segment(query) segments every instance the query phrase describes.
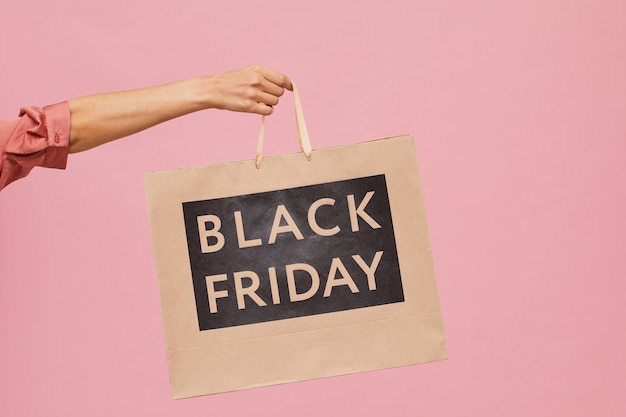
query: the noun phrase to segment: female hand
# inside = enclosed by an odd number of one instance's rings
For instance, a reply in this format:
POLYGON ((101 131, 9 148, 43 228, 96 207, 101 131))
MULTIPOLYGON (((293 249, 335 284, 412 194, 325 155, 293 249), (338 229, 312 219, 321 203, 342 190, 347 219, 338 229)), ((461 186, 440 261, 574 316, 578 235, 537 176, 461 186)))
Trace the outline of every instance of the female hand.
POLYGON ((267 115, 273 112, 272 106, 278 105, 279 97, 283 95, 285 89, 292 91, 292 81, 286 76, 269 68, 259 65, 253 65, 244 68, 212 76, 202 77, 205 84, 204 91, 206 95, 205 104, 206 108, 214 108, 267 115))

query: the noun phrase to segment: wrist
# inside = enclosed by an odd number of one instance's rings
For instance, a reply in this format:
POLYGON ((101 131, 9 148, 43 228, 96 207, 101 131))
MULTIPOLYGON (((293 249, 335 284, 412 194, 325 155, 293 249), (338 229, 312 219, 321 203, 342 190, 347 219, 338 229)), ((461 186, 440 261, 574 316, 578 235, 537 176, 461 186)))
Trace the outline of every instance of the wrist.
POLYGON ((192 96, 192 100, 195 106, 197 106, 197 110, 201 110, 213 108, 219 109, 223 108, 216 85, 214 76, 202 76, 190 80, 190 87, 192 96))

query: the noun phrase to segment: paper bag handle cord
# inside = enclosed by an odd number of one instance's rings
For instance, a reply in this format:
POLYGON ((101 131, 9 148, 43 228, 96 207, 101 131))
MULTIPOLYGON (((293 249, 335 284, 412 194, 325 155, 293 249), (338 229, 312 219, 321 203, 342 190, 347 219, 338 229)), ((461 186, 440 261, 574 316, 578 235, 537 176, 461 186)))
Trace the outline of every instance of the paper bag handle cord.
MULTIPOLYGON (((299 95, 297 88, 296 83, 292 81, 294 100, 296 119, 296 126, 298 134, 300 147, 302 151, 309 161, 311 158, 312 148, 311 146, 307 128, 303 113, 299 95)), ((264 138, 265 116, 262 116, 261 124, 257 144, 255 164, 257 169, 259 169, 262 158, 263 142, 264 138)))

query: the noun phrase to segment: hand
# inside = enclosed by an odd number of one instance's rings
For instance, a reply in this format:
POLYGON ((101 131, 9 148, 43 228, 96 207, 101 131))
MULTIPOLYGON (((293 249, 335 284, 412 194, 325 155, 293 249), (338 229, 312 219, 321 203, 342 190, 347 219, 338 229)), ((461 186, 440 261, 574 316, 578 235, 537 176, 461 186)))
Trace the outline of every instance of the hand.
POLYGON ((260 65, 253 65, 244 68, 223 73, 218 75, 205 77, 206 106, 209 107, 233 111, 270 115, 273 111, 272 106, 278 105, 279 97, 283 95, 285 89, 292 91, 291 80, 286 76, 271 69, 260 65))

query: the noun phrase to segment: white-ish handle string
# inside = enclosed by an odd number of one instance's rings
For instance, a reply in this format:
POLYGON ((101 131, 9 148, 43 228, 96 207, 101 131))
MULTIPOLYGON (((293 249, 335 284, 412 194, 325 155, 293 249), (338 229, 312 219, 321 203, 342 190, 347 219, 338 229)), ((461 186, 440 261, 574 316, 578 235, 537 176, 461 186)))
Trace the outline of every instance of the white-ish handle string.
MULTIPOLYGON (((301 149, 309 161, 311 158, 312 149, 306 124, 303 113, 299 95, 295 82, 292 81, 294 100, 296 119, 296 125, 301 149)), ((264 138, 265 116, 262 116, 261 125, 258 138, 255 163, 258 170, 262 159, 263 142, 264 138)))

